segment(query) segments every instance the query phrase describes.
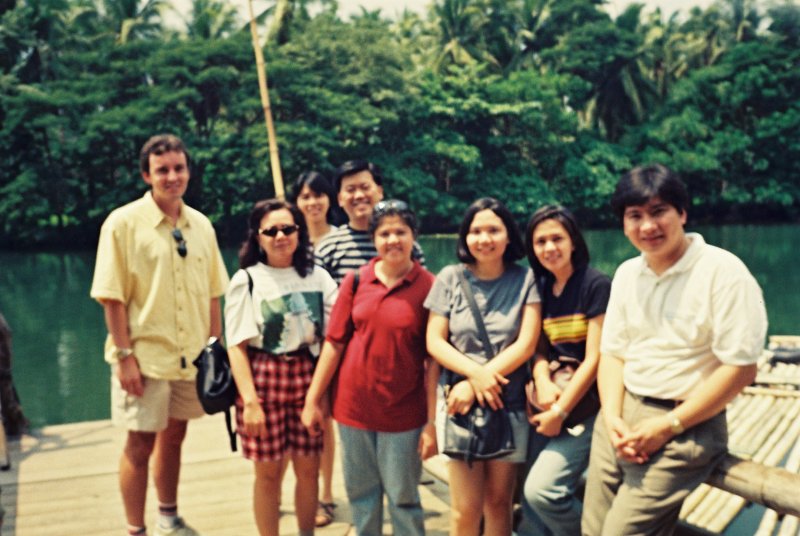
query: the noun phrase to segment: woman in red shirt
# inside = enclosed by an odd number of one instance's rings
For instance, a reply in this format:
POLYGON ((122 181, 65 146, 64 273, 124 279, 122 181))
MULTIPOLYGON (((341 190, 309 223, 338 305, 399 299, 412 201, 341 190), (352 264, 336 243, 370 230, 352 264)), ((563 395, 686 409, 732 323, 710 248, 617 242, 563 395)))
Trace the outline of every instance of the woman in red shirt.
POLYGON ((322 417, 320 401, 338 369, 332 415, 338 423, 343 453, 343 474, 357 534, 381 534, 383 495, 387 496, 394 533, 407 535, 424 534, 423 513, 417 489, 421 472, 421 460, 436 453, 434 421, 436 385, 439 369, 425 351, 425 330, 428 314, 422 305, 433 282, 434 276, 411 257, 417 230, 416 218, 403 201, 389 200, 375 205, 369 230, 379 255, 356 273, 352 272, 343 280, 317 367, 307 397, 301 420, 314 433, 318 433, 322 417))

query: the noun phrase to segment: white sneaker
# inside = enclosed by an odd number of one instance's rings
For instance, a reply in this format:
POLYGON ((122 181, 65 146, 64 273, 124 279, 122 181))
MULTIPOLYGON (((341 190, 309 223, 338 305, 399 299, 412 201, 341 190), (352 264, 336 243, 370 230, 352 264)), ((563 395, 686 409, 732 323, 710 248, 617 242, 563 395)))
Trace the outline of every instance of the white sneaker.
POLYGON ((157 522, 155 530, 154 536, 200 536, 198 532, 184 522, 183 518, 178 517, 174 526, 169 529, 163 529, 157 522))

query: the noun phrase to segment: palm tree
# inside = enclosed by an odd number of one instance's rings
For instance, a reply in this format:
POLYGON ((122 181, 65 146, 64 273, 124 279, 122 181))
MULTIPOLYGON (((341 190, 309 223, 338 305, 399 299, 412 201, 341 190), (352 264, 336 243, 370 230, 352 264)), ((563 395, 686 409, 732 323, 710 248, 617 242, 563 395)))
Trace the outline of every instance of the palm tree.
POLYGON ((481 54, 478 45, 480 41, 480 36, 485 20, 484 3, 480 0, 442 0, 433 5, 433 13, 437 20, 440 37, 440 43, 437 56, 434 62, 434 70, 440 70, 447 64, 465 65, 475 63, 481 54))
POLYGON ((126 43, 130 40, 149 37, 159 34, 162 28, 161 11, 167 8, 166 0, 103 0, 102 4, 103 10, 103 21, 106 27, 110 29, 115 37, 115 41, 120 44, 126 43))
POLYGON ((229 3, 223 0, 192 0, 189 17, 185 20, 188 37, 203 40, 208 40, 222 38, 241 28, 241 23, 238 19, 236 9, 229 3))

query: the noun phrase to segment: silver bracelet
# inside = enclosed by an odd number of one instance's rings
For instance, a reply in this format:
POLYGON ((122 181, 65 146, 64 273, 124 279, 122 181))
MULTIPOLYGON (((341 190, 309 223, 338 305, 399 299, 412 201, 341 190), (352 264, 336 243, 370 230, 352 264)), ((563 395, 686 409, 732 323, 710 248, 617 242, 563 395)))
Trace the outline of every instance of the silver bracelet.
POLYGON ((569 414, 566 412, 564 410, 557 402, 555 402, 551 404, 550 408, 556 412, 561 418, 562 420, 566 420, 568 418, 569 414))

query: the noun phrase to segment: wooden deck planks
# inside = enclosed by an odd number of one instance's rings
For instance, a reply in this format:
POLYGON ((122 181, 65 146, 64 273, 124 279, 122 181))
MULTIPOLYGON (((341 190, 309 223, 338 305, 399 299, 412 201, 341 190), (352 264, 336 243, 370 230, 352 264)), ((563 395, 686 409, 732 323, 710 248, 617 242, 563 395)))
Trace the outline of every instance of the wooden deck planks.
MULTIPOLYGON (((123 534, 124 518, 118 488, 117 467, 125 432, 112 426, 108 420, 47 427, 8 443, 12 464, 11 471, 0 472, 2 504, 6 511, 2 534, 18 536, 112 536, 123 534)), ((190 424, 184 449, 180 495, 180 513, 204 536, 248 536, 256 534, 252 513, 252 464, 229 450, 222 417, 217 415, 203 418, 190 424)), ((433 536, 446 534, 450 508, 445 500, 447 491, 443 484, 433 479, 434 483, 420 487, 426 514, 426 527, 433 536)), ((334 476, 334 493, 338 503, 336 522, 316 533, 325 536, 345 536, 350 530, 350 515, 344 492, 341 470, 337 459, 334 476)), ((297 533, 293 508, 294 478, 290 468, 283 484, 281 535, 297 533)), ((147 518, 150 527, 155 523, 157 505, 152 484, 148 493, 147 518)), ((392 532, 387 522, 384 533, 392 532)))

